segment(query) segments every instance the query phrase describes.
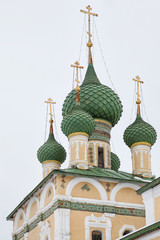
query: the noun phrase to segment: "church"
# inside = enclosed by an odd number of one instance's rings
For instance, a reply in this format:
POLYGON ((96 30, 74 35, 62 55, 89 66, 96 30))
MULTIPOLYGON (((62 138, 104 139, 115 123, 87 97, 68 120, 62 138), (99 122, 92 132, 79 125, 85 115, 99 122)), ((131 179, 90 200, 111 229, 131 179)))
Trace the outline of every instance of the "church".
POLYGON ((48 139, 37 151, 37 157, 42 166, 43 172, 43 179, 19 204, 6 218, 13 222, 12 240, 111 240, 122 239, 129 240, 133 239, 156 240, 160 239, 160 178, 155 179, 152 174, 151 165, 151 149, 156 141, 157 135, 155 129, 148 123, 143 120, 141 114, 141 107, 140 84, 144 84, 138 75, 134 80, 137 85, 137 99, 135 104, 137 105, 137 113, 134 121, 130 126, 126 127, 123 137, 125 143, 131 151, 132 167, 132 173, 120 171, 120 160, 116 154, 111 152, 110 141, 112 128, 117 124, 121 117, 123 108, 120 98, 112 89, 107 86, 102 84, 96 73, 93 62, 92 55, 92 51, 91 16, 99 16, 93 12, 91 7, 87 5, 86 10, 80 11, 88 16, 88 40, 87 44, 88 50, 88 67, 83 82, 79 86, 79 69, 83 68, 77 60, 72 66, 76 71, 75 88, 69 93, 64 102, 62 109, 63 119, 61 125, 61 131, 68 137, 69 151, 69 166, 65 169, 61 169, 61 164, 66 160, 66 151, 62 145, 55 139, 53 123, 54 119, 52 107, 54 103, 50 97, 46 102, 50 108, 49 132, 48 139))

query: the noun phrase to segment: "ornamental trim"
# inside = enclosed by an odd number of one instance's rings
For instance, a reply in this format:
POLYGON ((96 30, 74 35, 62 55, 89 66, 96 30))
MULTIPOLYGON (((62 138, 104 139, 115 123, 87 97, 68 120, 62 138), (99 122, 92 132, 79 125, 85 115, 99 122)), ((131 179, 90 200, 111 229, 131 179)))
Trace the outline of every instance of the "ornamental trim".
POLYGON ((132 208, 125 208, 112 206, 104 205, 93 204, 87 203, 73 202, 65 200, 57 200, 54 204, 54 205, 49 208, 46 212, 42 213, 38 216, 36 220, 34 220, 31 224, 27 225, 26 226, 21 232, 16 235, 13 235, 12 240, 18 240, 22 238, 26 232, 29 232, 36 227, 37 227, 39 222, 43 221, 53 214, 56 209, 60 208, 64 209, 68 209, 78 211, 96 212, 101 213, 110 213, 120 215, 132 216, 141 217, 145 217, 145 210, 132 208))

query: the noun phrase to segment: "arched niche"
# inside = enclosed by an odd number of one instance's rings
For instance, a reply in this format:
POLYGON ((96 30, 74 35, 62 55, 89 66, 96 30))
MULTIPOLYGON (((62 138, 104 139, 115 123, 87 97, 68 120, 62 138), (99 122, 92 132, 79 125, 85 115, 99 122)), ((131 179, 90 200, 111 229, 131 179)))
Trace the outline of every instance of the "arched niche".
POLYGON ((55 195, 55 188, 52 182, 49 182, 44 188, 41 194, 40 203, 40 209, 41 209, 48 205, 53 199, 55 195))
POLYGON ((143 204, 143 201, 141 195, 139 195, 135 192, 141 187, 135 184, 129 183, 119 183, 113 188, 111 193, 110 196, 110 200, 113 201, 122 202, 139 204, 143 204))
MULTIPOLYGON (((81 185, 81 191, 85 193, 87 197, 87 191, 88 193, 93 190, 92 189, 92 187, 94 191, 93 194, 98 193, 99 199, 103 200, 107 200, 107 195, 105 190, 103 186, 97 180, 81 177, 83 178, 77 177, 73 179, 72 179, 67 186, 66 193, 67 196, 72 196, 73 190, 75 190, 75 187, 78 186, 80 187, 81 185)), ((77 188, 77 189, 77 196, 79 195, 80 197, 79 188, 77 188)), ((90 195, 88 194, 88 196, 92 196, 90 195)))
POLYGON ((26 220, 28 220, 35 216, 35 215, 39 209, 39 202, 37 197, 35 196, 36 197, 32 197, 29 202, 27 207, 26 214, 26 220))

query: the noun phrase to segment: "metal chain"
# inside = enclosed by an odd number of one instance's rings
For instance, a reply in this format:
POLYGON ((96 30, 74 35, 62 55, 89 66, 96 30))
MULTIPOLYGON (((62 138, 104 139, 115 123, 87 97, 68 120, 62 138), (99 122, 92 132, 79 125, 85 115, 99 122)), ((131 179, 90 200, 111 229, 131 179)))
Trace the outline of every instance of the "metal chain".
POLYGON ((110 75, 109 72, 108 68, 106 64, 105 59, 103 55, 103 54, 100 42, 97 29, 96 24, 94 20, 95 19, 93 19, 95 26, 96 34, 99 46, 102 57, 103 62, 105 66, 106 71, 109 79, 111 82, 113 88, 115 92, 117 92, 114 85, 110 75))
POLYGON ((93 20, 92 23, 93 35, 93 39, 92 37, 93 41, 93 53, 92 51, 93 58, 93 62, 94 60, 94 53, 95 49, 94 44, 94 36, 95 38, 94 33, 94 27, 95 29, 94 22, 94 16, 92 16, 93 20))
POLYGON ((60 144, 60 139, 59 138, 57 126, 56 122, 56 118, 55 115, 56 117, 54 106, 54 104, 52 104, 53 113, 54 123, 55 131, 54 132, 56 136, 56 138, 60 144))
POLYGON ((142 99, 142 106, 144 110, 145 115, 148 122, 150 122, 148 118, 145 106, 143 94, 142 87, 141 85, 140 88, 142 99))
POLYGON ((74 80, 75 74, 75 68, 73 68, 73 73, 72 86, 72 91, 74 88, 74 82, 75 78, 74 80))
POLYGON ((46 141, 46 135, 47 129, 48 115, 48 103, 47 105, 46 114, 46 118, 45 129, 44 142, 46 141))

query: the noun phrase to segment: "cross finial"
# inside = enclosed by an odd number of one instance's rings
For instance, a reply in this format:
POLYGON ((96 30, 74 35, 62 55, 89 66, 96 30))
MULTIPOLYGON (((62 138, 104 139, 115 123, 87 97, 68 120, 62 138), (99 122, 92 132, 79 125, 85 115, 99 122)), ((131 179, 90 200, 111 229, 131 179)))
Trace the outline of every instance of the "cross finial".
POLYGON ((76 68, 76 77, 75 81, 77 82, 76 88, 75 89, 77 93, 76 100, 76 102, 80 102, 79 95, 80 88, 79 85, 80 82, 78 78, 78 69, 83 69, 83 66, 80 66, 80 63, 77 61, 76 60, 75 65, 72 65, 70 66, 76 68))
POLYGON ((135 79, 133 78, 132 80, 136 82, 137 82, 137 102, 136 100, 137 108, 137 113, 140 114, 140 106, 141 102, 140 97, 140 83, 144 84, 143 83, 145 82, 141 81, 140 82, 140 77, 138 76, 137 75, 135 79))
POLYGON ((48 122, 53 123, 53 117, 52 108, 52 104, 56 104, 56 102, 53 102, 53 101, 50 97, 47 102, 46 100, 45 103, 49 103, 50 107, 50 114, 49 112, 50 117, 50 121, 48 122))
POLYGON ((88 11, 82 10, 79 11, 86 14, 88 14, 88 31, 87 33, 89 37, 87 45, 89 49, 89 63, 93 63, 92 62, 91 47, 93 46, 91 39, 92 36, 91 31, 90 17, 91 15, 94 16, 98 17, 98 14, 94 13, 91 13, 92 8, 91 8, 89 4, 86 8, 88 11))

